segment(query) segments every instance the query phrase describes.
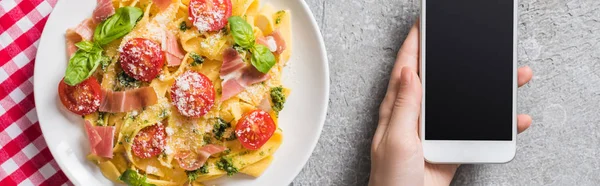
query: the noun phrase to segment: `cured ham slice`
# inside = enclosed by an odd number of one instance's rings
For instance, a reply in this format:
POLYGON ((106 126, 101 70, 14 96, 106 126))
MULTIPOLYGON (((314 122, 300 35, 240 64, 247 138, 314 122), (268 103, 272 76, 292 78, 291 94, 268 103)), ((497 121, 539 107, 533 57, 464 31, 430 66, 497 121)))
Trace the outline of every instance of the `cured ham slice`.
POLYGON ((95 150, 97 155, 102 157, 111 158, 113 157, 113 140, 114 136, 115 128, 114 126, 96 126, 96 131, 102 139, 98 145, 96 145, 95 150))
POLYGON ((163 43, 165 51, 167 62, 167 66, 176 66, 180 65, 182 60, 183 60, 185 54, 179 45, 177 38, 174 34, 169 31, 165 31, 166 37, 165 43, 163 43))
POLYGON ((90 142, 91 153, 101 157, 109 158, 113 158, 113 140, 114 136, 115 128, 114 126, 92 126, 89 121, 85 120, 85 127, 89 142, 90 142))
POLYGON ((262 37, 257 39, 257 43, 268 47, 270 51, 276 54, 281 54, 286 48, 286 43, 281 34, 278 30, 276 30, 269 35, 265 37, 262 37))
POLYGON ((77 50, 78 48, 74 45, 77 43, 84 40, 91 41, 93 37, 94 31, 96 24, 91 20, 93 19, 86 19, 77 26, 78 27, 67 29, 66 35, 67 51, 68 57, 72 56, 77 50))
POLYGON ((97 0, 97 5, 94 11, 92 16, 93 20, 95 23, 99 23, 104 20, 106 19, 115 13, 115 10, 111 0, 97 0))
POLYGON ((142 109, 142 108, 156 104, 158 100, 156 93, 153 87, 144 87, 131 90, 116 92, 107 90, 103 90, 103 98, 101 102, 99 110, 102 112, 116 113, 121 112, 127 112, 142 109))
POLYGON ((178 162, 181 168, 185 169, 190 171, 198 169, 204 165, 204 164, 208 159, 211 155, 217 154, 226 150, 226 147, 212 144, 208 144, 199 149, 195 152, 188 151, 184 152, 179 152, 179 153, 175 155, 175 158, 178 162))
POLYGON ((153 2, 160 10, 164 10, 169 7, 169 6, 172 2, 172 0, 152 0, 153 2))
POLYGON ((94 126, 91 125, 89 121, 85 120, 85 127, 88 138, 88 139, 90 143, 91 150, 93 154, 97 154, 96 153, 95 147, 99 144, 102 139, 95 129, 94 126))
POLYGON ((261 37, 256 39, 257 44, 263 45, 267 47, 271 52, 275 52, 277 49, 277 45, 272 36, 268 36, 266 37, 261 37))
POLYGON ((222 94, 221 101, 224 101, 234 96, 243 91, 247 87, 253 84, 258 83, 265 81, 269 78, 268 74, 264 74, 255 69, 254 67, 245 63, 237 51, 232 48, 228 48, 230 49, 226 49, 223 55, 223 63, 220 72, 220 78, 223 79, 222 84, 222 94))

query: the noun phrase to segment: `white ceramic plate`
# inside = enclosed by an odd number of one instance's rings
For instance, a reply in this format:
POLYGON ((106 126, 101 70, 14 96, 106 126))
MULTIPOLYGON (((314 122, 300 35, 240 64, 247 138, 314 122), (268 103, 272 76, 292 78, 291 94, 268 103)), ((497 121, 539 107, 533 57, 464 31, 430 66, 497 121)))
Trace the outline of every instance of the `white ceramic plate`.
MULTIPOLYGON (((285 86, 290 87, 292 92, 280 116, 280 126, 284 133, 284 140, 282 146, 275 154, 273 163, 261 177, 255 179, 248 176, 238 175, 217 180, 211 183, 219 185, 288 185, 300 171, 310 156, 319 138, 324 122, 327 110, 329 91, 329 82, 328 65, 324 43, 317 25, 306 3, 302 0, 264 0, 265 3, 270 3, 278 9, 290 9, 292 13, 293 41, 293 53, 289 63, 289 67, 284 73, 283 79, 285 86)), ((50 150, 62 170, 75 185, 112 185, 113 183, 104 177, 96 166, 85 158, 89 151, 89 144, 86 138, 81 117, 71 113, 64 108, 58 98, 57 89, 59 81, 63 78, 67 62, 65 40, 65 30, 75 26, 86 18, 90 17, 96 3, 96 0, 60 0, 49 18, 41 38, 36 61, 34 76, 34 93, 39 120, 43 134, 50 150)))

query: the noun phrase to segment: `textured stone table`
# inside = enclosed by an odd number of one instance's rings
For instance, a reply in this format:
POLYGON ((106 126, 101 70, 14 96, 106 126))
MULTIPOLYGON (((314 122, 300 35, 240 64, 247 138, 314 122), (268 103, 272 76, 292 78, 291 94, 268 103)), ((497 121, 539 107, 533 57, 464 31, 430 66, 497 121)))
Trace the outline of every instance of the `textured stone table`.
MULTIPOLYGON (((511 163, 500 165, 463 165, 454 179, 454 185, 600 185, 600 0, 520 0, 519 5, 519 65, 530 65, 535 73, 533 81, 518 91, 518 113, 530 113, 534 120, 532 128, 518 136, 518 154, 511 163)), ((319 142, 312 156, 292 185, 366 185, 369 176, 370 162, 369 152, 371 139, 376 126, 378 106, 384 95, 390 72, 396 53, 419 12, 420 0, 306 0, 315 15, 324 37, 329 56, 331 79, 331 95, 328 116, 319 142)))

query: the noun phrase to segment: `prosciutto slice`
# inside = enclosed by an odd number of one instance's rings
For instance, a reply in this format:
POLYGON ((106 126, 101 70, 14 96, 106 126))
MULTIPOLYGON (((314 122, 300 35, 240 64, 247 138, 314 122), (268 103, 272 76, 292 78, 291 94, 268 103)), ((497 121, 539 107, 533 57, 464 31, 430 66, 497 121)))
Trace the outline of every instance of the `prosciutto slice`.
POLYGON ((91 153, 101 157, 109 158, 113 158, 113 140, 114 136, 115 128, 114 126, 92 126, 89 121, 85 120, 85 127, 89 142, 90 142, 91 153))
POLYGON ((172 2, 172 0, 152 0, 155 5, 161 10, 165 10, 172 2))
POLYGON ((95 23, 99 23, 104 20, 106 19, 115 13, 115 10, 111 0, 97 0, 97 5, 94 11, 92 16, 93 20, 95 23))
POLYGON ((91 150, 93 154, 96 154, 95 147, 99 144, 102 139, 102 138, 97 132, 94 127, 94 126, 91 125, 89 121, 85 120, 85 127, 88 138, 88 139, 90 143, 91 150))
POLYGON ((232 48, 228 48, 230 49, 226 49, 223 55, 223 63, 220 72, 220 77, 223 81, 222 82, 222 94, 221 101, 224 101, 236 95, 244 90, 249 86, 253 84, 258 83, 265 81, 269 78, 268 74, 264 74, 260 72, 252 66, 245 63, 237 51, 232 48))
POLYGON ((286 48, 286 43, 281 34, 278 30, 276 30, 269 35, 265 37, 262 37, 257 39, 257 43, 268 47, 270 51, 276 54, 281 54, 286 48))
POLYGON ((188 151, 184 152, 179 152, 179 153, 175 155, 175 158, 178 162, 181 168, 190 171, 198 169, 203 166, 210 156, 224 151, 226 150, 226 147, 212 144, 208 144, 199 149, 195 152, 188 151))
POLYGON ((123 112, 127 112, 142 109, 142 108, 156 104, 158 100, 156 93, 153 87, 144 87, 131 90, 117 92, 106 90, 102 90, 103 98, 101 102, 99 110, 102 112, 116 113, 123 112))
POLYGON ((165 43, 163 43, 167 59, 167 65, 170 66, 176 66, 180 65, 182 60, 183 60, 185 54, 179 45, 177 38, 173 33, 169 31, 165 31, 166 37, 165 43))
POLYGON ((92 19, 86 19, 77 26, 78 27, 67 29, 66 35, 67 51, 68 57, 70 57, 76 52, 78 48, 74 45, 77 43, 84 40, 91 41, 93 37, 94 31, 96 25, 93 21, 92 19))

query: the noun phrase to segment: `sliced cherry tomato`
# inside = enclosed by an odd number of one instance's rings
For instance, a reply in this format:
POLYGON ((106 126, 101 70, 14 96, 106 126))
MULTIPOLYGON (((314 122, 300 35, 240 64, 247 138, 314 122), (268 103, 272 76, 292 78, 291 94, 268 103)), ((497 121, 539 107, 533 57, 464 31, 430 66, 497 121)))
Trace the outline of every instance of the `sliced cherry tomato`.
POLYGON ((64 77, 59 84, 58 91, 60 99, 63 105, 70 111, 77 114, 81 115, 85 115, 90 114, 98 110, 101 100, 101 88, 98 82, 95 77, 91 77, 86 80, 74 86, 67 85, 64 81, 64 77))
POLYGON ((237 124, 235 131, 237 138, 245 148, 252 150, 256 150, 263 146, 267 141, 271 138, 275 131, 275 125, 273 120, 270 115, 266 112, 261 110, 255 110, 248 113, 244 114, 237 124))
POLYGON ((134 155, 140 158, 148 158, 156 156, 160 154, 164 148, 166 141, 166 134, 164 125, 160 124, 156 124, 151 126, 146 127, 139 131, 135 137, 133 142, 132 149, 134 155))
POLYGON ((148 82, 154 79, 160 72, 164 64, 165 60, 164 54, 162 51, 160 44, 151 40, 142 38, 135 38, 128 41, 124 44, 119 60, 122 68, 126 74, 135 79, 148 82))
POLYGON ((171 100, 181 114, 188 117, 197 118, 202 116, 209 112, 209 110, 214 106, 215 93, 213 84, 209 78, 202 74, 194 71, 186 71, 176 79, 175 83, 171 89, 171 100))
POLYGON ((189 16, 191 21, 193 25, 197 27, 199 31, 216 31, 222 29, 227 24, 227 20, 232 14, 232 5, 231 0, 191 0, 189 4, 189 16))

